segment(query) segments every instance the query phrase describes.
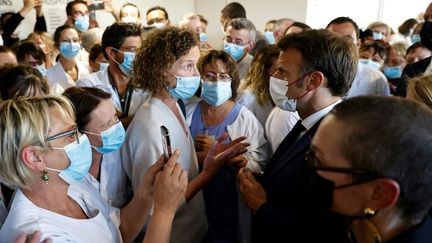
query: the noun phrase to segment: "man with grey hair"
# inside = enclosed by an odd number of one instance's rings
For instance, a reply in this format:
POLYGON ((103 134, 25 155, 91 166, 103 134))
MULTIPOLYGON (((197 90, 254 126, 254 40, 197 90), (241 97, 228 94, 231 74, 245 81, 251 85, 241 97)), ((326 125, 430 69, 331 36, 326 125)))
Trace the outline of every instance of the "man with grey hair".
POLYGON ((84 49, 89 53, 90 53, 91 48, 96 44, 100 44, 101 42, 103 31, 102 31, 98 28, 92 28, 88 30, 81 35, 81 41, 84 49))
POLYGON ((277 44, 284 35, 286 29, 292 25, 294 21, 293 19, 285 18, 281 18, 276 21, 273 32, 275 40, 275 44, 277 44))
POLYGON ((254 47, 255 43, 256 33, 256 29, 253 23, 249 20, 245 18, 235 18, 230 21, 226 30, 224 40, 224 49, 236 62, 239 70, 240 78, 243 79, 246 75, 251 64, 253 57, 248 52, 254 47))

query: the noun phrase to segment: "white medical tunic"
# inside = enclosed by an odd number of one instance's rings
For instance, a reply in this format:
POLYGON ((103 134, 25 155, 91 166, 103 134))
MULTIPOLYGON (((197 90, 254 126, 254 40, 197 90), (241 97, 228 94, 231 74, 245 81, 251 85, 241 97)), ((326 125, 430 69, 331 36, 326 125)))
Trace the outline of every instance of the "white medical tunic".
MULTIPOLYGON (((46 76, 51 89, 51 93, 61 95, 67 88, 71 87, 76 86, 76 83, 69 74, 67 74, 59 60, 53 67, 47 69, 47 72, 46 76)), ((78 73, 78 80, 89 74, 89 67, 88 63, 81 62, 76 60, 76 65, 78 73)))
MULTIPOLYGON (((106 92, 111 94, 111 99, 116 107, 117 110, 123 114, 124 112, 122 109, 119 95, 118 94, 111 84, 109 79, 108 72, 109 68, 96 72, 92 73, 77 81, 77 86, 86 87, 95 87, 100 89, 106 92)), ((129 110, 128 112, 128 116, 135 114, 138 109, 149 97, 148 93, 135 88, 132 93, 132 97, 129 110)))
POLYGON ((121 234, 119 230, 120 220, 120 211, 116 208, 110 207, 108 203, 100 197, 99 193, 93 185, 97 183, 89 174, 79 182, 75 182, 69 186, 68 195, 79 204, 81 208, 89 219, 78 219, 67 217, 39 207, 34 204, 25 196, 21 190, 17 190, 8 216, 0 232, 0 242, 13 242, 21 234, 32 234, 37 230, 41 231, 42 235, 41 241, 50 237, 55 242, 122 242, 121 234))
MULTIPOLYGON (((187 135, 174 113, 160 99, 152 97, 141 106, 135 115, 127 131, 125 143, 122 147, 121 152, 122 158, 126 172, 131 180, 134 191, 139 187, 148 168, 156 162, 163 153, 162 138, 160 127, 163 125, 167 127, 170 134, 172 151, 179 149, 180 155, 177 162, 188 172, 189 182, 199 174, 198 164, 192 138, 185 119, 182 117, 187 130, 187 135)), ((198 243, 202 241, 207 229, 207 221, 205 213, 204 202, 202 191, 199 191, 189 202, 180 206, 177 210, 173 223, 170 243, 198 243)), ((178 112, 182 114, 180 109, 177 104, 178 112)))

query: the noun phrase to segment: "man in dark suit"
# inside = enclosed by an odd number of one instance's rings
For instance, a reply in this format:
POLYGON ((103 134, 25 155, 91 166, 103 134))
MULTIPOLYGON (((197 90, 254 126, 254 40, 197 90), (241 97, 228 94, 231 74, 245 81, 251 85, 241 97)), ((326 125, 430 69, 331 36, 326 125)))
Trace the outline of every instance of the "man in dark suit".
MULTIPOLYGON (((419 61, 408 65, 404 68, 402 75, 403 79, 407 79, 422 75, 425 73, 432 73, 432 67, 431 63, 432 57, 427 58, 419 61)), ((420 33, 421 41, 424 46, 430 50, 432 50, 432 3, 430 3, 425 12, 424 17, 425 22, 420 33)))
POLYGON ((278 61, 278 70, 270 80, 270 92, 273 100, 282 110, 297 111, 301 119, 278 147, 263 175, 258 182, 250 172, 240 171, 239 176, 241 185, 240 189, 245 202, 254 213, 252 225, 252 242, 339 242, 344 241, 346 236, 344 222, 329 211, 332 199, 333 184, 311 173, 305 160, 305 156, 310 146, 311 140, 315 133, 321 120, 341 99, 349 89, 356 74, 358 58, 357 50, 352 41, 325 30, 312 30, 286 36, 277 44, 281 51, 278 61))

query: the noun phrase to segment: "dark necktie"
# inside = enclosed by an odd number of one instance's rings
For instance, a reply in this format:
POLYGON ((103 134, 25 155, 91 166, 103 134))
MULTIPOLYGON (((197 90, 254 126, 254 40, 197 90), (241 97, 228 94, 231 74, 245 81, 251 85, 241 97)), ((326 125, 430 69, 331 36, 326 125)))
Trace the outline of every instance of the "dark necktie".
POLYGON ((301 133, 307 129, 302 125, 301 120, 299 120, 288 134, 280 144, 276 150, 272 158, 272 160, 275 158, 279 158, 290 148, 294 145, 297 140, 298 140, 301 133))

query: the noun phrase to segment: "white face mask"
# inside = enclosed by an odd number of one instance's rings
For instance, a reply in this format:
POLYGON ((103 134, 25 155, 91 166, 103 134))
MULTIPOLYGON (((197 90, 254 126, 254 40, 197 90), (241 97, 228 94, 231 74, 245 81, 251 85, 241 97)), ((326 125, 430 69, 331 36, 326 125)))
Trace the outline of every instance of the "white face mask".
POLYGON ((158 29, 161 29, 165 27, 167 25, 164 23, 159 23, 155 22, 152 26, 153 26, 158 29))
POLYGON ((294 99, 289 99, 286 95, 288 91, 289 86, 289 82, 272 76, 270 78, 270 93, 273 100, 276 105, 280 108, 284 110, 294 112, 296 111, 296 107, 297 101, 294 99))
POLYGON ((122 22, 127 23, 137 23, 137 19, 138 20, 136 17, 130 16, 125 16, 127 17, 122 17, 121 20, 122 22))

